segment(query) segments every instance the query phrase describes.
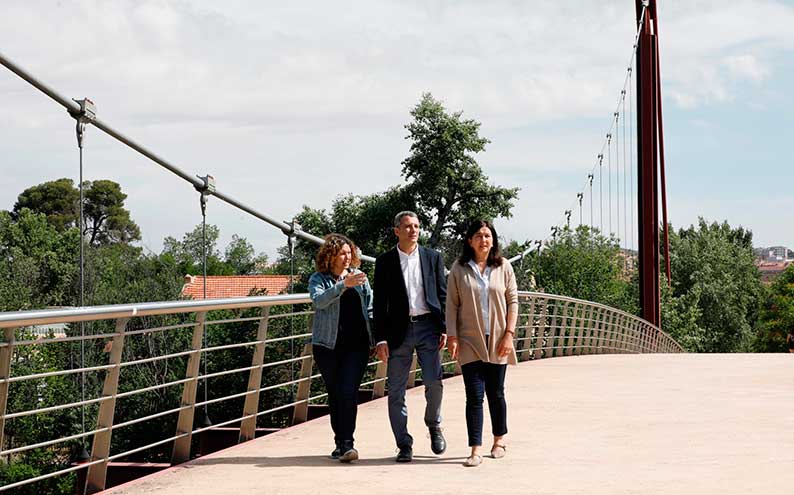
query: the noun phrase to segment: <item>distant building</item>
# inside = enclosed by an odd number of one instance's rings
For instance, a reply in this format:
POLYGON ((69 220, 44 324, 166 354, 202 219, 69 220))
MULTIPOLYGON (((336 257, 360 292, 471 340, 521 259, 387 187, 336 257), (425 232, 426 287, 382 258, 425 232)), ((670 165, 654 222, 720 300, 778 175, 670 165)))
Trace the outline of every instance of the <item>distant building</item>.
POLYGON ((766 247, 755 249, 756 255, 760 260, 767 262, 794 261, 794 251, 791 250, 784 246, 774 246, 770 247, 766 247))
MULTIPOLYGON (((249 296, 253 292, 266 290, 267 295, 276 295, 288 292, 290 285, 290 275, 244 275, 242 276, 208 276, 206 287, 208 299, 243 297, 249 296)), ((204 281, 203 276, 185 275, 185 284, 182 289, 182 295, 194 299, 203 299, 204 281)))

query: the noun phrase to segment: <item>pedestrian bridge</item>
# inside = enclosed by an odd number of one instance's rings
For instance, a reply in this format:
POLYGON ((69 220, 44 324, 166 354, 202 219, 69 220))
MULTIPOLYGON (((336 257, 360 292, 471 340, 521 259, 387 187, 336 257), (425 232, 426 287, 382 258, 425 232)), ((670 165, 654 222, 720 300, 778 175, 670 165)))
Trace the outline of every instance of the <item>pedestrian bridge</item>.
MULTIPOLYGON (((327 459, 332 441, 327 417, 316 418, 326 395, 313 366, 307 330, 311 314, 306 294, 217 300, 179 301, 0 314, 5 340, 0 346, 0 435, 1 455, 8 463, 34 452, 58 461, 21 480, 6 480, 0 491, 12 493, 18 488, 46 493, 49 482, 71 476, 78 491, 120 493, 289 493, 303 491, 393 493, 399 488, 459 493, 479 486, 542 493, 693 493, 736 492, 781 493, 794 483, 793 393, 794 359, 789 355, 698 355, 682 353, 678 344, 660 329, 630 314, 600 304, 542 293, 521 292, 516 346, 521 364, 508 370, 509 440, 508 456, 471 469, 461 466, 467 454, 463 386, 454 361, 447 361, 443 413, 449 448, 444 456, 432 456, 422 428, 423 394, 420 386, 409 390, 410 425, 416 439, 414 463, 394 464, 394 444, 386 416, 386 364, 373 360, 363 384, 362 399, 375 399, 361 405, 356 438, 362 459, 351 466, 327 459), (18 422, 33 419, 40 425, 61 424, 33 442, 19 442, 18 422), (35 335, 36 325, 68 324, 67 337, 35 335), (89 446, 91 455, 69 463, 69 447, 89 446), (130 472, 159 469, 158 473, 124 484, 130 472), (49 390, 71 388, 74 392, 55 404, 49 390), (47 370, 35 366, 46 348, 50 359, 47 370), (63 369, 52 369, 52 359, 62 358, 63 369)), ((409 376, 409 387, 422 378, 419 368, 409 376)))
MULTIPOLYGON (((794 361, 790 355, 621 354, 576 356, 522 363, 508 370, 507 387, 510 426, 508 455, 500 461, 488 458, 476 469, 461 466, 467 454, 462 377, 445 380, 444 425, 449 447, 443 456, 434 456, 422 431, 423 394, 420 387, 408 392, 410 427, 416 436, 414 463, 396 465, 385 400, 376 400, 360 406, 356 443, 363 459, 349 466, 327 458, 332 445, 327 416, 194 460, 107 491, 110 495, 207 493, 236 495, 305 493, 372 494, 415 493, 453 494, 485 492, 548 494, 677 494, 790 493, 794 482, 794 395, 791 383, 794 361)), ((486 416, 485 441, 487 447, 488 421, 486 416)))

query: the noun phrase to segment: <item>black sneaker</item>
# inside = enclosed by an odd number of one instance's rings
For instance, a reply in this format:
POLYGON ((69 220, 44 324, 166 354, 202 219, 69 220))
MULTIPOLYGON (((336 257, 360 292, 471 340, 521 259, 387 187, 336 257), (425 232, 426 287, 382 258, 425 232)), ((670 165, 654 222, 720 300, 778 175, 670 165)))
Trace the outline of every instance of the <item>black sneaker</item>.
POLYGON ((337 459, 342 455, 341 448, 338 444, 332 452, 331 451, 330 458, 333 459, 337 459))
POLYGON ((413 455, 411 446, 406 446, 402 447, 399 447, 399 451, 396 458, 396 462, 403 462, 401 463, 411 462, 413 455))
POLYGON ((431 442, 431 449, 434 454, 439 455, 443 454, 446 450, 447 446, 445 439, 443 435, 441 427, 430 427, 429 431, 431 442))

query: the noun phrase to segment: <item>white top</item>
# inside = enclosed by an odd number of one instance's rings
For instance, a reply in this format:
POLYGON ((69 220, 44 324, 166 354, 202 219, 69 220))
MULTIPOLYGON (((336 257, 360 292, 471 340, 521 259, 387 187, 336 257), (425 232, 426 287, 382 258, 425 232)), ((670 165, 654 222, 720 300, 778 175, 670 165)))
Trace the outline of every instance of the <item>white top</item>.
POLYGON ((489 287, 490 283, 489 279, 491 271, 491 267, 486 265, 485 274, 481 273, 480 269, 476 262, 472 259, 468 263, 470 267, 474 270, 479 288, 479 297, 482 314, 485 335, 490 335, 489 302, 489 287))
POLYGON ((418 244, 412 253, 404 253, 398 246, 397 249, 399 256, 401 268, 406 288, 406 292, 408 297, 409 313, 410 316, 417 316, 431 312, 430 309, 426 304, 418 244))

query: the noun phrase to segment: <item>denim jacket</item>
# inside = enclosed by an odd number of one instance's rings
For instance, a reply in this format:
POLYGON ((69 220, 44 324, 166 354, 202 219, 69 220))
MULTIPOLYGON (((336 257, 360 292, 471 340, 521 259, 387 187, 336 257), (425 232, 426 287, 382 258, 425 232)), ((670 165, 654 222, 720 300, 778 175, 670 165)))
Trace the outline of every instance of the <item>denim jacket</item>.
MULTIPOLYGON (((344 281, 337 281, 331 274, 316 272, 310 276, 308 286, 309 294, 315 308, 315 312, 312 324, 312 343, 331 349, 335 347, 339 324, 340 304, 341 296, 345 289, 344 281)), ((362 307, 363 314, 371 346, 373 342, 371 327, 373 293, 368 280, 363 285, 353 288, 358 292, 362 307)), ((359 270, 351 269, 351 273, 355 273, 359 270)))

